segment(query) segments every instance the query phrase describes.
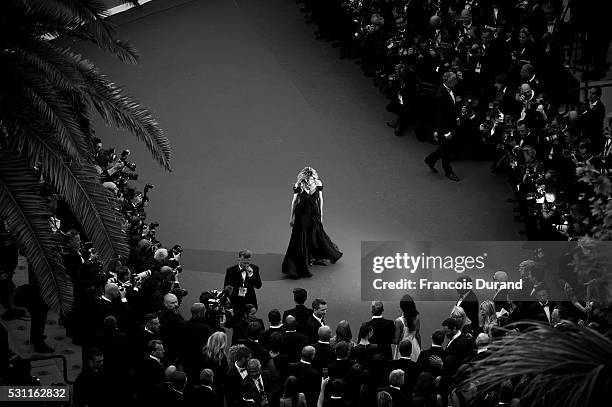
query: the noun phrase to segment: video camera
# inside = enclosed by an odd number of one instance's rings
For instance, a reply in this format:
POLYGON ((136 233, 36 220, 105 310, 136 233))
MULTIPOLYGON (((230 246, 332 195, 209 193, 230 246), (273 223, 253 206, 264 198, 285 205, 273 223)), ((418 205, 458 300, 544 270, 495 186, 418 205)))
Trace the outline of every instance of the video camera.
POLYGON ((215 321, 220 325, 226 320, 226 315, 231 314, 232 306, 230 299, 233 289, 231 286, 226 286, 222 291, 214 290, 202 292, 200 296, 200 302, 204 304, 206 308, 207 317, 215 321))

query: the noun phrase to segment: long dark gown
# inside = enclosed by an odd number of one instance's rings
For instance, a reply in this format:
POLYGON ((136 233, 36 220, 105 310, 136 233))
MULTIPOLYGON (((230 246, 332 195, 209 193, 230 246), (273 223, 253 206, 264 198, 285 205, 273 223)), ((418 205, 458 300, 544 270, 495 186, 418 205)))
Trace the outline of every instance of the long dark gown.
POLYGON ((328 260, 333 263, 340 259, 342 254, 324 231, 321 221, 320 206, 320 192, 324 187, 318 186, 316 191, 310 194, 298 187, 293 189, 298 195, 294 213, 294 223, 289 244, 282 266, 282 273, 292 278, 310 277, 309 262, 315 260, 328 260))

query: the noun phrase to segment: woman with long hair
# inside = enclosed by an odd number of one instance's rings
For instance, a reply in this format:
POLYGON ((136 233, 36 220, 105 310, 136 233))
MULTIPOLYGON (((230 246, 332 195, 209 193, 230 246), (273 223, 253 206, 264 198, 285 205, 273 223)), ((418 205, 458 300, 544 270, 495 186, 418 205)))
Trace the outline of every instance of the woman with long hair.
POLYGON ((463 330, 464 328, 469 326, 471 325, 473 321, 472 321, 468 318, 466 313, 463 307, 455 305, 452 309, 450 314, 450 318, 452 318, 458 321, 458 324, 459 330, 463 330))
POLYGON ((280 401, 279 407, 305 407, 307 406, 305 397, 304 393, 299 392, 298 387, 298 379, 294 376, 290 376, 285 380, 283 394, 280 401))
POLYGON ((214 332, 208 339, 207 343, 203 348, 201 353, 198 373, 207 368, 212 370, 214 374, 214 383, 213 385, 217 394, 223 394, 224 378, 229 366, 226 348, 227 344, 227 335, 223 332, 214 332))
POLYGON ((353 347, 355 343, 352 338, 352 333, 350 325, 347 320, 343 320, 338 323, 335 333, 335 336, 330 339, 330 345, 333 349, 337 343, 341 342, 345 342, 349 345, 349 349, 353 347))
POLYGON ((324 261, 328 260, 333 264, 341 258, 342 254, 324 231, 322 223, 323 203, 323 185, 315 169, 311 167, 306 167, 301 170, 293 187, 293 197, 291 207, 291 214, 290 225, 292 229, 290 240, 282 266, 282 273, 293 279, 312 276, 309 269, 313 264, 325 265, 324 261))
POLYGON ((412 344, 411 359, 413 362, 417 361, 421 351, 420 322, 419 314, 415 303, 411 296, 405 294, 400 301, 400 308, 403 314, 395 320, 394 353, 394 359, 399 359, 399 348, 398 344, 403 340, 410 340, 412 344))
POLYGON ((479 311, 479 325, 481 332, 485 333, 491 337, 491 332, 493 328, 498 326, 498 321, 494 303, 492 300, 485 300, 480 304, 479 311))

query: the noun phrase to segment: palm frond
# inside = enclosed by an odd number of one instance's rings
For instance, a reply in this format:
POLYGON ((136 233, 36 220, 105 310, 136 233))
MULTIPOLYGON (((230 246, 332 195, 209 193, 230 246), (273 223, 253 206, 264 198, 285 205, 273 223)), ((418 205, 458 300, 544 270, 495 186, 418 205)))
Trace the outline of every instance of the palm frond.
POLYGON ((122 216, 116 208, 119 206, 115 198, 100 183, 99 175, 91 164, 72 162, 62 155, 50 134, 41 127, 22 124, 8 124, 9 131, 17 135, 15 147, 36 161, 41 163, 40 167, 44 178, 58 193, 68 205, 71 211, 79 221, 86 235, 92 242, 103 260, 107 261, 119 255, 126 257, 130 254, 125 233, 121 228, 122 216))
POLYGON ((84 90, 95 109, 107 123, 128 130, 144 143, 163 168, 170 170, 171 150, 170 144, 163 131, 149 110, 130 97, 123 94, 122 89, 106 79, 104 75, 100 74, 93 64, 77 55, 73 55, 79 66, 80 71, 86 79, 87 85, 84 90))
POLYGON ((10 232, 27 258, 33 270, 41 291, 42 298, 51 308, 60 312, 66 312, 71 309, 73 302, 72 284, 66 274, 62 262, 61 256, 58 250, 61 244, 60 238, 52 233, 48 220, 50 213, 39 193, 40 187, 38 181, 27 159, 19 157, 16 151, 9 154, 0 155, 0 217, 8 223, 10 232))
POLYGON ((505 337, 493 343, 489 348, 492 352, 490 356, 474 363, 474 372, 469 381, 478 383, 478 389, 480 394, 496 388, 506 379, 530 377, 520 389, 519 398, 528 400, 535 406, 577 407, 598 405, 598 402, 612 397, 612 340, 596 331, 586 328, 582 329, 568 323, 564 328, 554 328, 538 323, 528 323, 529 329, 520 335, 505 337))

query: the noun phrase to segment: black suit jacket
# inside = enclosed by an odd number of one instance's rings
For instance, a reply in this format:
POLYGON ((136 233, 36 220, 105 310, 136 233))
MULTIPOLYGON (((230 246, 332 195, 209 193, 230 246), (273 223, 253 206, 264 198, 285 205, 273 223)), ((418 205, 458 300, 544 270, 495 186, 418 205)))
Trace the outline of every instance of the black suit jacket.
POLYGON ((455 357, 459 365, 468 362, 476 355, 477 349, 473 338, 469 338, 466 334, 462 332, 459 336, 448 345, 446 351, 447 355, 455 357))
POLYGON ((316 406, 320 392, 321 382, 321 373, 308 364, 301 362, 291 363, 290 362, 288 370, 289 375, 295 376, 298 380, 298 391, 304 393, 307 401, 307 406, 316 406))
POLYGON ((290 362, 296 362, 300 360, 302 350, 305 346, 309 344, 309 338, 298 332, 294 331, 292 332, 285 332, 283 339, 282 349, 281 353, 282 353, 288 356, 290 362))
POLYGON ((397 359, 389 362, 389 372, 397 369, 401 369, 404 373, 404 384, 402 387, 402 392, 407 395, 411 395, 414 389, 417 380, 422 370, 422 368, 415 362, 409 359, 397 359))
POLYGON ((191 390, 186 393, 186 401, 185 405, 192 407, 210 406, 211 407, 223 407, 223 398, 220 396, 213 390, 207 387, 200 385, 195 385, 191 390))
POLYGON ((261 279, 259 273, 259 267, 253 264, 250 265, 253 270, 253 276, 251 277, 246 276, 245 280, 242 279, 242 273, 238 265, 235 265, 227 269, 224 281, 224 287, 232 285, 233 289, 230 300, 235 310, 241 313, 244 305, 249 304, 257 305, 257 301, 255 289, 260 289, 262 285, 261 279), (239 288, 244 286, 247 290, 244 297, 239 296, 239 288))
POLYGON ((500 312, 503 307, 506 311, 510 312, 510 306, 507 301, 508 291, 507 289, 501 289, 494 295, 493 300, 495 307, 496 312, 500 312))
MULTIPOLYGON (((261 377, 263 382, 264 390, 265 395, 268 401, 270 407, 276 407, 279 405, 280 393, 280 388, 277 382, 273 378, 269 371, 261 371, 261 377)), ((263 395, 259 392, 255 383, 248 375, 243 381, 243 386, 247 386, 251 388, 252 393, 255 394, 254 399, 257 405, 260 405, 263 398, 263 395)))
MULTIPOLYGON (((534 320, 548 324, 551 322, 548 318, 545 311, 543 306, 537 301, 532 303, 529 309, 527 316, 528 319, 534 320)), ((547 302, 549 313, 552 319, 552 313, 556 305, 556 304, 551 301, 547 302)))
POLYGON ((177 334, 181 341, 181 345, 178 349, 178 358, 186 370, 190 370, 200 359, 202 348, 207 342, 214 331, 209 325, 205 323, 203 318, 192 318, 191 319, 180 323, 177 328, 178 333, 177 334))
POLYGON ((160 394, 165 381, 165 368, 163 364, 153 359, 149 356, 145 356, 141 361, 134 373, 134 381, 137 389, 137 393, 140 401, 154 401, 160 394))
POLYGON ((408 405, 410 401, 410 393, 406 393, 406 392, 403 388, 399 390, 392 387, 388 387, 383 390, 390 394, 392 399, 392 407, 403 407, 408 405))
POLYGON ((225 397, 228 407, 236 407, 241 406, 242 399, 241 386, 243 380, 235 365, 231 365, 228 370, 225 376, 224 385, 225 397))
POLYGON ((283 335, 284 331, 281 326, 281 328, 271 328, 261 333, 259 340, 262 346, 263 346, 268 349, 269 349, 269 343, 270 337, 273 333, 277 332, 283 335))
POLYGON ((311 365, 318 371, 322 372, 322 369, 327 367, 336 360, 336 356, 334 351, 328 342, 326 345, 325 343, 318 342, 312 345, 316 351, 314 359, 311 365))
POLYGON ((433 116, 433 129, 438 132, 439 135, 443 140, 442 135, 455 130, 457 126, 455 104, 449 92, 443 84, 438 89, 434 97, 433 116))
POLYGON ((373 330, 373 334, 370 340, 371 343, 377 344, 377 347, 380 353, 384 355, 387 360, 392 360, 392 346, 391 348, 395 333, 395 323, 391 320, 383 318, 374 318, 364 324, 368 326, 371 326, 373 330))
POLYGON ((443 362, 447 355, 446 351, 441 347, 432 347, 426 350, 422 350, 417 361, 417 363, 421 368, 424 371, 431 373, 435 377, 442 376, 443 372, 441 368, 439 368, 431 363, 429 359, 433 356, 436 357, 439 357, 443 362))
POLYGON ((346 382, 348 376, 351 368, 353 366, 354 362, 348 359, 341 359, 343 360, 338 360, 328 365, 328 373, 330 380, 337 379, 341 379, 346 382))
POLYGON ((316 342, 318 342, 318 330, 323 324, 318 321, 312 314, 307 320, 306 325, 306 330, 305 334, 309 339, 309 343, 312 344, 316 342))
POLYGON ((313 310, 303 305, 296 305, 296 307, 292 309, 288 310, 283 313, 283 323, 285 323, 287 315, 291 315, 296 318, 297 326, 297 331, 305 334, 306 330, 306 323, 308 319, 312 314, 313 310))
POLYGON ((271 358, 267 349, 262 346, 259 342, 255 342, 251 340, 247 339, 243 339, 239 341, 239 344, 242 344, 246 346, 251 350, 252 354, 252 358, 258 359, 260 361, 262 368, 267 365, 271 358))

